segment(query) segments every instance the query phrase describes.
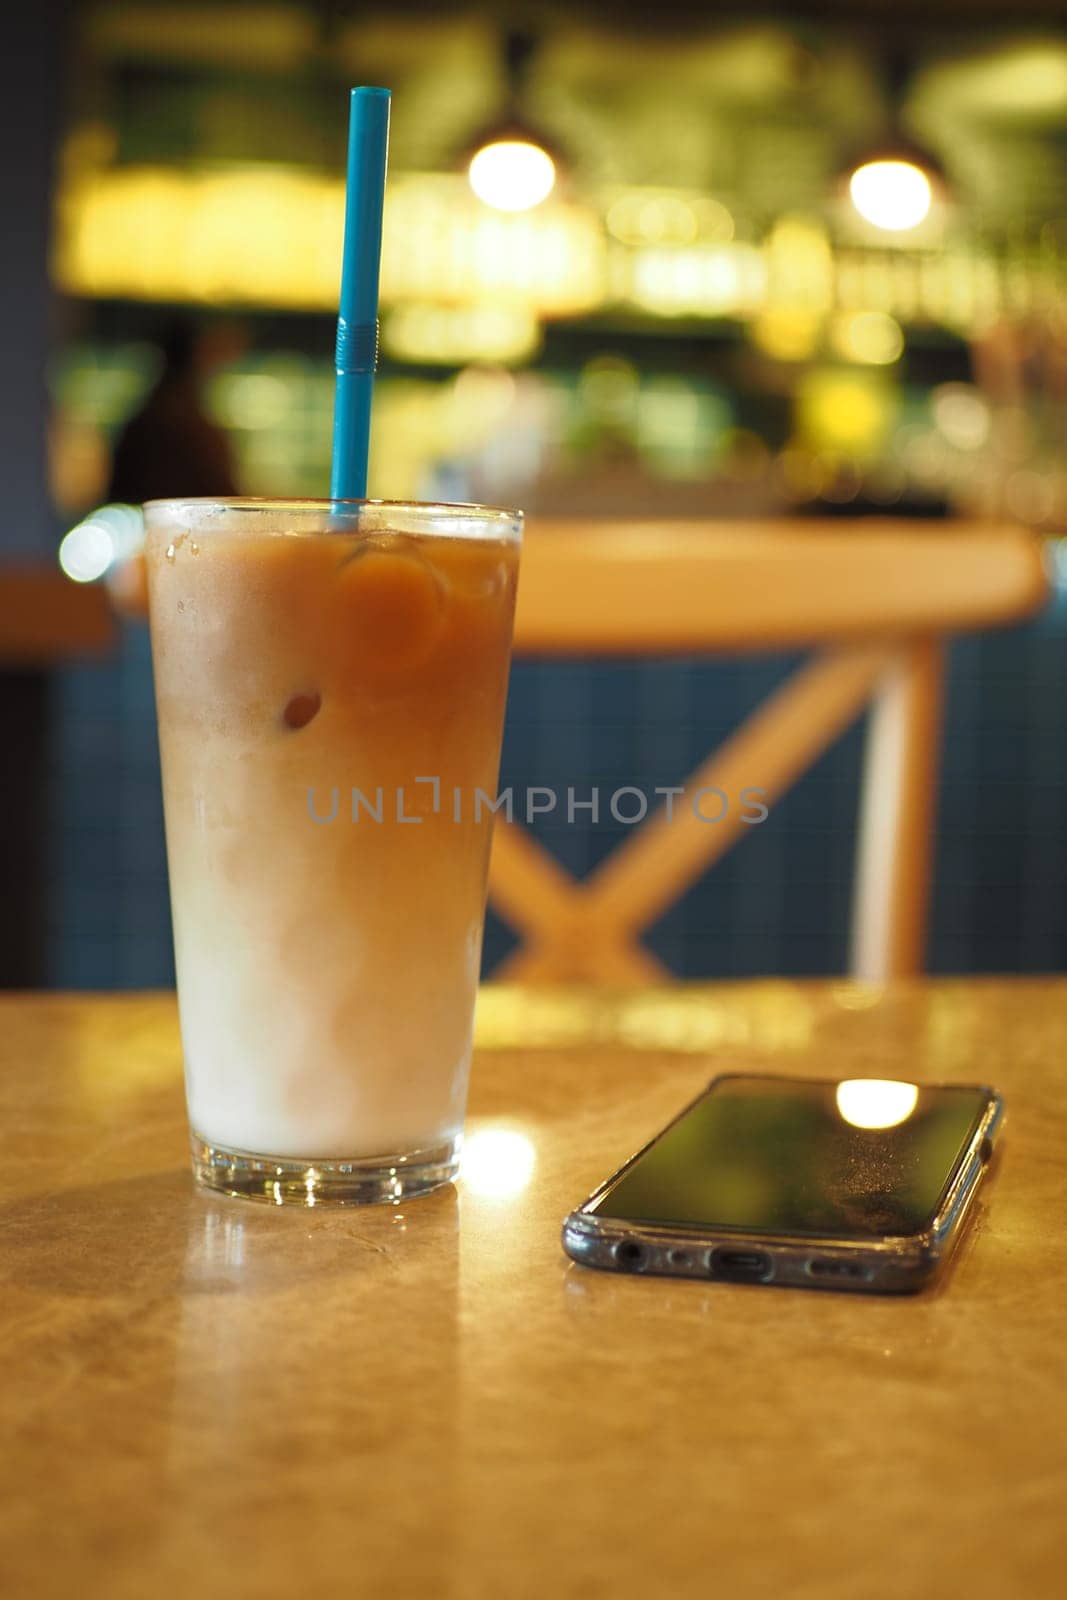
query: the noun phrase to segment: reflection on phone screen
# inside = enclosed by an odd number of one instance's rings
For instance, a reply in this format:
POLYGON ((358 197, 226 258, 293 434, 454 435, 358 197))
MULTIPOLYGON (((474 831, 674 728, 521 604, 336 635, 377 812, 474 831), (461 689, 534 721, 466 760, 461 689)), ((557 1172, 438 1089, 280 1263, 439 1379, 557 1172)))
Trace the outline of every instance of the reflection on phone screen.
POLYGON ((744 1231, 865 1238, 916 1233, 930 1223, 987 1106, 989 1091, 975 1086, 922 1087, 892 1080, 856 1079, 840 1083, 726 1077, 666 1131, 592 1208, 600 1216, 635 1222, 691 1224, 744 1231))

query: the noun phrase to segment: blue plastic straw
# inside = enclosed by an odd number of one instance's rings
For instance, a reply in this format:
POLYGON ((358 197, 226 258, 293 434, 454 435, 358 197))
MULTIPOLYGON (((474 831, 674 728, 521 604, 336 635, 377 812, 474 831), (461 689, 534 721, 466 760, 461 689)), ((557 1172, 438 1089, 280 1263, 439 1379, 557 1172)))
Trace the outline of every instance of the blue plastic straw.
POLYGON ((336 376, 331 487, 332 499, 366 498, 371 402, 378 347, 378 302, 383 202, 387 157, 390 90, 374 87, 362 87, 351 90, 345 227, 336 350, 336 376))

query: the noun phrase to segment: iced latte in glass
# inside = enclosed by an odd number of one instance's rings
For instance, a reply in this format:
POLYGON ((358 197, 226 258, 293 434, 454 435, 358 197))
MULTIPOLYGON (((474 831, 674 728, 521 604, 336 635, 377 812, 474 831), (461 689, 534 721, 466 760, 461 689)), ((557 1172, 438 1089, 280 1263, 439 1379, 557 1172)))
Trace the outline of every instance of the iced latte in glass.
POLYGON ((465 1104, 518 562, 520 514, 479 508, 377 502, 159 501, 146 506, 146 553, 179 999, 194 1170, 209 1187, 277 1202, 398 1200, 448 1181, 455 1174, 465 1104))

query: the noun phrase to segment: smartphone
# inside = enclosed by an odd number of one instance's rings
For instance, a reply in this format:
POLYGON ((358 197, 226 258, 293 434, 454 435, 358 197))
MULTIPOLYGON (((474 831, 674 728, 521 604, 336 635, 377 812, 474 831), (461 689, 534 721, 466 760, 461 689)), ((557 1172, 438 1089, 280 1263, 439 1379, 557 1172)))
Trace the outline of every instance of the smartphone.
POLYGON ((991 1156, 1004 1107, 992 1088, 973 1085, 923 1085, 884 1079, 813 1080, 726 1074, 715 1081, 565 1220, 563 1247, 576 1262, 593 1268, 745 1283, 892 1293, 914 1291, 931 1281, 951 1253, 991 1156))

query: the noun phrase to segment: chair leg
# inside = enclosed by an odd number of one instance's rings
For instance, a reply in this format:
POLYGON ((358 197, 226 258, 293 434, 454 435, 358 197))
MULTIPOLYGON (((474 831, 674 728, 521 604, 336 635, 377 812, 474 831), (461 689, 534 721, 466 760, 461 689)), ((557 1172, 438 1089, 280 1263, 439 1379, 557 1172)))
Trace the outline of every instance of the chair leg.
POLYGON ((851 974, 872 983, 919 974, 924 966, 944 678, 944 646, 940 640, 924 639, 910 644, 888 671, 873 701, 867 741, 858 838, 852 926, 851 974))
POLYGON ((493 979, 530 984, 567 982, 604 984, 626 986, 655 984, 670 981, 672 974, 662 963, 635 940, 627 936, 593 939, 581 922, 573 925, 575 938, 568 938, 569 929, 557 929, 548 943, 520 946, 495 969, 493 979))

